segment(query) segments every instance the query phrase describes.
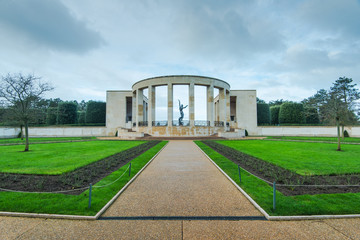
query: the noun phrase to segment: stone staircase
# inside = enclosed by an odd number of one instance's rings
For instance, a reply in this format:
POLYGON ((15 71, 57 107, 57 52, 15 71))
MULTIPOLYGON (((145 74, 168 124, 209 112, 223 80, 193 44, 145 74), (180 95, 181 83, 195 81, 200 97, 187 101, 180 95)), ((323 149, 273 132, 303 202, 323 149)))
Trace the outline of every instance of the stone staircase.
POLYGON ((135 139, 142 138, 146 135, 142 132, 136 132, 131 129, 122 128, 118 128, 117 133, 118 131, 118 137, 122 139, 135 139))
POLYGON ((245 136, 245 130, 243 129, 232 129, 232 131, 223 132, 219 132, 218 135, 220 137, 222 137, 228 139, 235 139, 244 138, 245 136))
POLYGON ((217 133, 214 134, 209 136, 190 137, 155 137, 148 134, 144 134, 144 137, 140 138, 137 139, 142 140, 217 140, 224 139, 223 137, 219 137, 217 133))

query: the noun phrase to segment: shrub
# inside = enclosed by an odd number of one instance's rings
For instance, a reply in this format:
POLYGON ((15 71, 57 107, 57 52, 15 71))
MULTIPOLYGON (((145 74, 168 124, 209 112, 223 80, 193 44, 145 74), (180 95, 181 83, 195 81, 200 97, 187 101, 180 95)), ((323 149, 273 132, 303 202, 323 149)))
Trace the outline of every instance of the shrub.
POLYGON ((279 123, 279 117, 280 105, 274 105, 276 106, 271 106, 270 109, 270 123, 274 125, 280 124, 279 123))
POLYGON ((55 125, 57 122, 57 112, 58 108, 56 107, 49 107, 47 110, 46 120, 46 124, 49 125, 55 125))
POLYGON ((299 103, 298 103, 286 102, 288 103, 284 103, 280 106, 279 115, 279 124, 286 123, 291 123, 300 124, 305 123, 305 119, 304 110, 303 104, 299 103))
POLYGON ((58 124, 75 124, 77 121, 77 104, 73 102, 61 102, 58 104, 57 123, 58 124))
POLYGON ((86 118, 85 120, 86 112, 84 111, 78 111, 78 123, 81 124, 85 124, 86 120, 85 122, 86 118))
POLYGON ((106 103, 104 102, 89 101, 87 104, 86 109, 86 123, 105 123, 106 115, 106 103))
POLYGON ((245 128, 245 136, 248 136, 248 132, 245 128))
POLYGON ((319 116, 318 112, 316 108, 308 108, 306 109, 305 110, 305 120, 306 124, 319 124, 320 122, 319 116))
POLYGON ((270 109, 268 104, 264 103, 258 103, 257 106, 257 121, 258 125, 265 124, 270 124, 270 109))
POLYGON ((46 122, 46 114, 45 110, 37 108, 32 108, 34 109, 29 109, 30 115, 29 124, 32 125, 38 125, 45 124, 46 122))
POLYGON ((348 131, 346 129, 343 134, 344 134, 344 137, 350 137, 348 131))

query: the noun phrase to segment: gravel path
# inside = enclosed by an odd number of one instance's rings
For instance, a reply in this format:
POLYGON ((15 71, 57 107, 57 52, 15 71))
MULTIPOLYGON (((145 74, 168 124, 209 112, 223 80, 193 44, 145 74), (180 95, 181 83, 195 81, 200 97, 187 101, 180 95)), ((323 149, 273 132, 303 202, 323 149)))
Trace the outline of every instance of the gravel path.
POLYGON ((203 154, 192 141, 170 141, 168 145, 134 182, 103 215, 107 217, 112 216, 260 216, 261 214, 219 171, 203 154))

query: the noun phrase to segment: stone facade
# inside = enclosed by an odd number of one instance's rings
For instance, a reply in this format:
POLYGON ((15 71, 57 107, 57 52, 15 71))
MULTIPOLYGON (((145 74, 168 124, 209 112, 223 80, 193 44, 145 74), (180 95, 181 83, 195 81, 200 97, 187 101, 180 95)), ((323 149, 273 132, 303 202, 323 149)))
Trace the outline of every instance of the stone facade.
POLYGON ((178 137, 190 136, 209 136, 221 132, 236 132, 231 136, 240 135, 245 131, 238 131, 241 129, 246 130, 251 134, 255 134, 257 126, 256 103, 256 90, 230 90, 230 85, 225 81, 213 78, 198 76, 179 75, 181 76, 164 76, 145 79, 135 83, 130 91, 107 91, 107 103, 106 126, 108 130, 108 135, 114 135, 126 129, 136 132, 142 132, 154 136, 178 137), (173 93, 174 85, 187 85, 189 88, 189 124, 185 126, 179 126, 173 120, 173 106, 174 108, 173 93), (156 99, 155 88, 159 86, 167 86, 167 94, 168 98, 167 105, 167 118, 162 121, 155 121, 155 97, 156 99), (197 84, 206 87, 206 102, 207 117, 206 121, 199 122, 196 118, 195 107, 195 100, 194 88, 197 84), (144 97, 143 91, 148 88, 148 98, 144 97), (214 89, 218 89, 219 92, 218 96, 214 96, 214 89))

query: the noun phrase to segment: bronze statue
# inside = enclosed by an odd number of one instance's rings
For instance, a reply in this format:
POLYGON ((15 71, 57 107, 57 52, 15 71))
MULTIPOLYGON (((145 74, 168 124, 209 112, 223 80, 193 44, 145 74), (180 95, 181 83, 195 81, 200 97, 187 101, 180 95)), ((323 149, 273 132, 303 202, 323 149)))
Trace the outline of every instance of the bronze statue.
POLYGON ((178 119, 179 125, 179 126, 183 126, 183 122, 184 114, 183 109, 184 109, 188 106, 187 104, 184 108, 183 104, 181 104, 179 99, 178 98, 179 104, 180 118, 178 119))

